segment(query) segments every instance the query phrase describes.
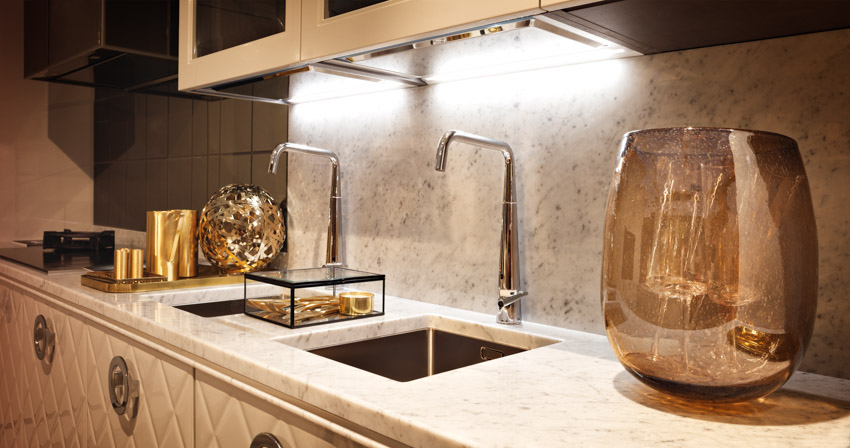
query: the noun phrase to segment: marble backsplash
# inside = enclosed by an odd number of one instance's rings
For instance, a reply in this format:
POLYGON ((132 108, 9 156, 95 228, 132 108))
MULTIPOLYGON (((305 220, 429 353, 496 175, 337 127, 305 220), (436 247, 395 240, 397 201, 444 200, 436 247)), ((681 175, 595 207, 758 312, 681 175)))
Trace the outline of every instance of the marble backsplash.
MULTIPOLYGON (((844 267, 850 265, 850 209, 842 199, 850 184, 850 32, 844 30, 506 75, 302 104, 290 109, 289 141, 335 150, 341 158, 346 262, 351 268, 386 273, 389 294, 417 300, 496 314, 500 216, 503 161, 499 154, 467 145, 453 146, 445 174, 434 170, 437 141, 447 129, 460 129, 509 142, 516 152, 522 285, 530 294, 524 304, 525 320, 603 334, 599 297, 603 219, 610 180, 621 136, 629 130, 673 126, 713 126, 769 130, 797 139, 810 177, 820 243, 819 306, 814 336, 801 369, 850 379, 850 359, 844 346, 850 339, 850 311, 844 293, 850 283, 844 267)), ((289 157, 289 248, 285 264, 289 267, 308 267, 323 264, 330 177, 327 161, 297 154, 289 157)))

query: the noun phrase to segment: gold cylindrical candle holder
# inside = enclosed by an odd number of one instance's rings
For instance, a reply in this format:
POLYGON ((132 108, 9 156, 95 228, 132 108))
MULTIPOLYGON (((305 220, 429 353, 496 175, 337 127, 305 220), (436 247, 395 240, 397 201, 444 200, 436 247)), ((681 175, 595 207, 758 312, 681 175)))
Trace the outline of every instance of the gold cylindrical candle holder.
POLYGON ((168 211, 147 211, 147 271, 159 275, 167 276, 170 280, 174 280, 178 277, 193 277, 197 275, 197 255, 198 231, 197 210, 172 210, 168 211))
POLYGON ((198 215, 196 210, 179 210, 180 216, 177 228, 180 239, 178 245, 178 273, 179 277, 193 277, 197 276, 198 259, 198 215))
POLYGON ((144 251, 141 249, 132 249, 130 252, 130 278, 144 278, 144 251))
POLYGON ((114 253, 114 275, 116 280, 128 279, 129 274, 129 263, 130 253, 129 249, 117 249, 114 253))
POLYGON ((374 294, 367 292, 354 291, 352 292, 344 292, 339 294, 339 303, 340 313, 346 315, 363 315, 371 313, 373 309, 373 300, 374 294))

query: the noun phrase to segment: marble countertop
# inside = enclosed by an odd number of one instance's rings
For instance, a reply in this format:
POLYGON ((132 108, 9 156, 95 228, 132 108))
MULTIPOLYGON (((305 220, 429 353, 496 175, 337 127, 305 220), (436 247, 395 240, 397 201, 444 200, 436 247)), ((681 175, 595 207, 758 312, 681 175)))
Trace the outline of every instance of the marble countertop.
POLYGON ((671 399, 641 384, 625 371, 614 356, 604 336, 529 323, 509 329, 494 323, 494 316, 408 300, 388 297, 385 316, 293 330, 240 315, 204 319, 169 305, 242 298, 242 286, 237 286, 141 294, 107 294, 81 286, 78 274, 45 274, 0 260, 0 275, 42 290, 86 310, 136 329, 140 332, 376 432, 412 446, 528 447, 533 446, 641 446, 656 445, 685 446, 850 446, 850 381, 798 371, 782 389, 766 398, 742 404, 720 406, 689 404, 671 399), (545 338, 561 341, 544 347, 406 383, 393 381, 313 354, 293 346, 321 346, 343 339, 354 340, 408 326, 412 320, 417 323, 438 321, 464 331, 496 333, 520 345, 545 338))

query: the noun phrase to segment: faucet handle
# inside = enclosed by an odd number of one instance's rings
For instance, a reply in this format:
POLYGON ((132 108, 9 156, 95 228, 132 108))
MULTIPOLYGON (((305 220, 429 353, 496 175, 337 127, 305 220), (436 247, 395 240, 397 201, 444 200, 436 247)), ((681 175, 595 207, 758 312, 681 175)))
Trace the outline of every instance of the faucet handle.
POLYGON ((498 302, 499 306, 499 311, 497 315, 497 322, 501 324, 513 325, 517 325, 521 323, 521 304, 520 300, 524 297, 528 295, 528 293, 524 291, 512 290, 500 290, 500 298, 498 302))
POLYGON ((519 290, 500 290, 500 297, 498 303, 500 309, 511 305, 517 302, 523 298, 528 295, 528 292, 519 290))

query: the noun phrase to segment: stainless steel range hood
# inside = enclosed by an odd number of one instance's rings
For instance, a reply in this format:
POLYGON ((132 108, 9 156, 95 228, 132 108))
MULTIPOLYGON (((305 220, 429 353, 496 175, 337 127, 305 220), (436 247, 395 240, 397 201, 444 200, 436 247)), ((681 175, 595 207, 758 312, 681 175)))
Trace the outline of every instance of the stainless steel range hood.
POLYGON ((422 86, 460 79, 580 63, 596 60, 639 55, 639 53, 567 24, 557 16, 550 14, 541 14, 455 32, 328 60, 238 82, 194 91, 202 94, 282 104, 291 104, 398 88, 422 86), (285 98, 269 98, 243 95, 235 92, 241 85, 279 76, 289 76, 292 83, 290 89, 295 95, 285 98))
POLYGON ((124 0, 25 0, 25 50, 24 72, 25 78, 73 84, 134 90, 177 78, 177 0, 128 1, 124 0))

